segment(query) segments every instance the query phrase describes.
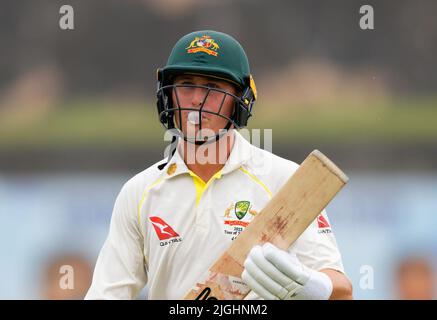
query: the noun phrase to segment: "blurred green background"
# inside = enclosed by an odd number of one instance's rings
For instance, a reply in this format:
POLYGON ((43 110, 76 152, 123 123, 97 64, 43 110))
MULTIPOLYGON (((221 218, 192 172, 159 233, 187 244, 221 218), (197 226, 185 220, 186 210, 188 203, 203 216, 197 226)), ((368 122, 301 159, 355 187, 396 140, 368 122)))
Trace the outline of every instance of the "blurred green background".
MULTIPOLYGON (((281 105, 270 105, 266 103, 257 103, 250 121, 250 128, 273 128, 275 142, 283 145, 300 143, 305 144, 317 144, 322 143, 333 144, 364 143, 382 144, 425 143, 433 144, 437 138, 437 98, 428 98, 418 97, 380 102, 376 101, 369 105, 352 101, 343 101, 294 106, 285 102, 281 105)), ((16 149, 50 148, 113 147, 140 149, 155 148, 162 145, 163 129, 159 124, 155 105, 149 101, 113 101, 104 99, 76 100, 55 105, 50 113, 42 115, 34 114, 30 117, 28 113, 6 112, 0 121, 0 145, 3 151, 16 149)))
POLYGON ((9 170, 47 170, 64 167, 96 170, 100 168, 141 169, 145 159, 157 161, 163 154, 157 150, 164 149, 163 130, 157 120, 154 97, 156 68, 164 65, 173 44, 180 36, 193 30, 212 28, 233 34, 246 49, 259 93, 250 128, 273 128, 273 146, 278 154, 301 161, 312 148, 323 148, 328 153, 340 153, 346 167, 364 169, 415 169, 420 162, 422 168, 436 169, 437 69, 435 61, 437 24, 429 13, 436 9, 436 2, 425 0, 413 4, 408 1, 371 1, 375 12, 375 30, 359 29, 361 2, 335 0, 328 3, 317 1, 253 1, 141 0, 122 3, 113 0, 88 2, 77 0, 70 1, 75 13, 75 29, 70 31, 59 29, 59 4, 48 0, 34 1, 3 1, 0 16, 0 34, 2 41, 0 59, 0 165, 9 170), (361 151, 366 153, 376 150, 382 153, 380 157, 367 157, 364 162, 356 156, 361 151), (119 158, 107 155, 118 154, 122 149, 130 160, 120 164, 119 158), (74 152, 77 165, 64 162, 74 152), (22 161, 27 154, 34 159, 32 165, 22 161))

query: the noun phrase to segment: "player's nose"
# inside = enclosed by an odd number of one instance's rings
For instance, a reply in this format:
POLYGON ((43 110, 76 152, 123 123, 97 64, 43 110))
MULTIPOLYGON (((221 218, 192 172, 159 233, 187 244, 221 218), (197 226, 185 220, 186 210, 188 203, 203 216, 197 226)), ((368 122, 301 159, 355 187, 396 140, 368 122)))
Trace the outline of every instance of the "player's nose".
POLYGON ((195 88, 191 101, 192 107, 196 108, 200 108, 204 100, 207 93, 205 89, 203 88, 195 88))

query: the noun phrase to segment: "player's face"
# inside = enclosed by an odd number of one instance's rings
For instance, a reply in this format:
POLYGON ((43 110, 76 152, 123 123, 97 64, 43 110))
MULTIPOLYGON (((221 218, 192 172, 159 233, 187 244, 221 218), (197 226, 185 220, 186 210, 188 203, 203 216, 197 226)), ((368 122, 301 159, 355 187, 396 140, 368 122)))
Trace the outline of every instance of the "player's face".
POLYGON ((173 106, 180 108, 188 108, 191 110, 181 110, 180 115, 179 112, 175 112, 175 120, 178 128, 182 130, 184 135, 190 138, 199 137, 198 133, 201 124, 202 136, 210 136, 210 133, 218 134, 220 130, 226 127, 228 120, 222 116, 230 118, 233 112, 235 99, 230 95, 223 92, 225 92, 236 95, 236 90, 234 86, 228 82, 204 76, 186 75, 182 75, 175 78, 174 85, 177 85, 172 92, 173 106), (199 118, 199 108, 202 111, 199 118))

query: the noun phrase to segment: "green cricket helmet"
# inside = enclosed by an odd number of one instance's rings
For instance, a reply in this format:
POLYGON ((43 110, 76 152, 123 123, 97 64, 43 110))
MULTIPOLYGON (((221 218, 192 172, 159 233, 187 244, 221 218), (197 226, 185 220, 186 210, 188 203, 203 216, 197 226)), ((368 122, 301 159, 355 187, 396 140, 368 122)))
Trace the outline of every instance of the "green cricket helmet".
POLYGON ((232 124, 238 129, 246 126, 251 113, 254 102, 256 99, 256 87, 250 72, 248 59, 242 47, 233 37, 221 32, 208 30, 193 32, 184 36, 177 42, 172 50, 165 67, 157 70, 158 83, 157 86, 157 105, 160 121, 167 129, 171 129, 175 128, 173 119, 176 112, 185 108, 173 107, 172 97, 170 95, 173 85, 174 78, 181 74, 202 75, 227 81, 235 85, 241 93, 238 97, 228 93, 234 97, 235 105, 233 114, 229 117, 216 113, 213 113, 228 120, 228 126, 224 129, 229 129, 232 124))

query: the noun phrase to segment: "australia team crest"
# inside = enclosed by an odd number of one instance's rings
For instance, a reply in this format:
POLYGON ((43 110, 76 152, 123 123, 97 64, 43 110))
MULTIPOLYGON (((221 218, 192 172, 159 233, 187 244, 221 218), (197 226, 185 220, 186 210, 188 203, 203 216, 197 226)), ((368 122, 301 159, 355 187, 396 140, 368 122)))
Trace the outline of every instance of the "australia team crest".
POLYGON ((187 53, 191 53, 204 52, 208 54, 213 56, 217 56, 218 55, 218 51, 220 47, 218 43, 214 42, 216 41, 209 36, 205 35, 201 37, 195 37, 195 38, 186 49, 187 49, 187 53))
POLYGON ((224 216, 224 229, 225 234, 231 237, 231 240, 234 240, 247 226, 253 218, 257 213, 257 211, 253 210, 251 202, 246 200, 242 200, 240 201, 232 202, 225 211, 224 216))

